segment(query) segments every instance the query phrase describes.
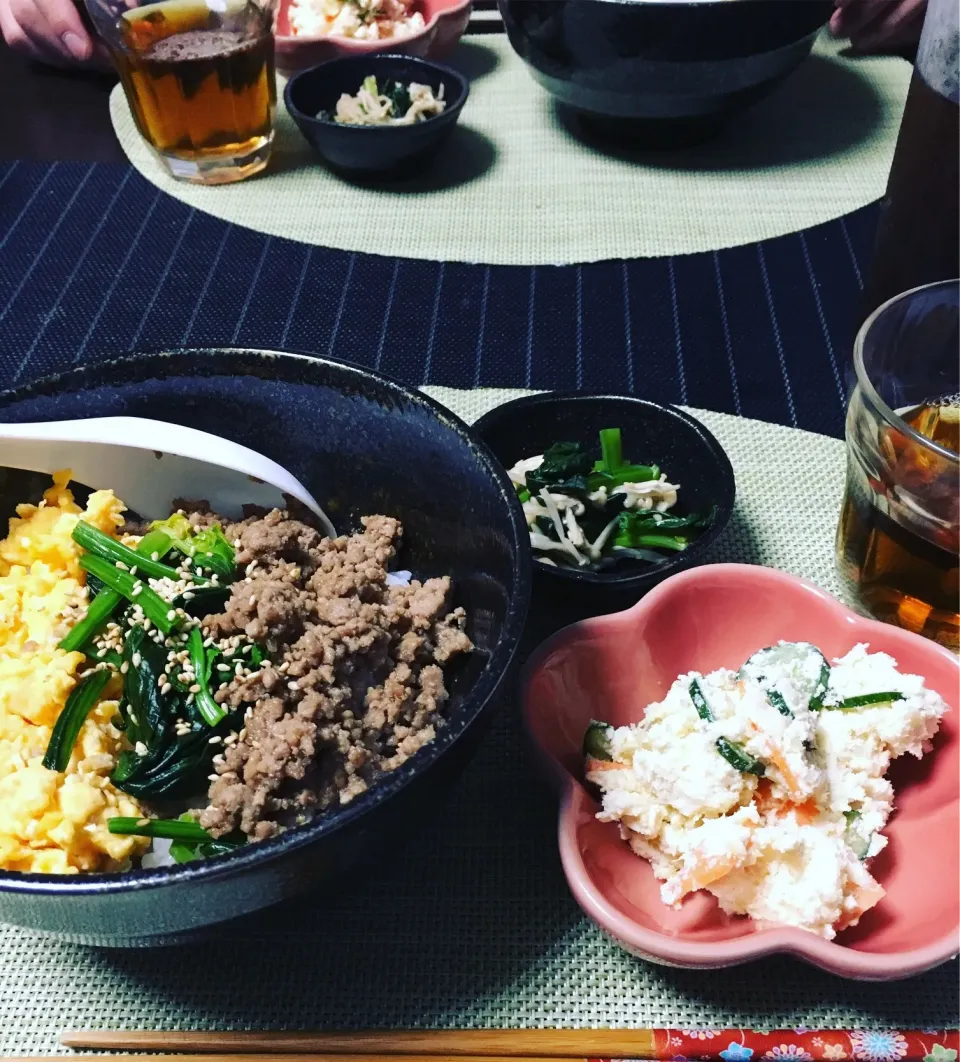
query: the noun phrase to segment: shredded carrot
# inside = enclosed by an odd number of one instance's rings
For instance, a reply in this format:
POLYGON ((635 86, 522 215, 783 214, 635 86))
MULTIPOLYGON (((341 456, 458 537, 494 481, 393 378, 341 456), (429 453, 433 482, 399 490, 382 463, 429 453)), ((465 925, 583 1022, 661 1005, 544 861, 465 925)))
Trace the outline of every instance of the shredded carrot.
POLYGON ((587 756, 585 762, 585 766, 587 774, 595 772, 623 769, 623 765, 614 761, 603 760, 589 756, 587 756))
MULTIPOLYGON (((785 786, 792 799, 797 803, 801 803, 805 799, 798 782, 780 750, 770 741, 768 748, 768 755, 780 772, 785 786)), ((760 733, 759 727, 751 720, 750 725, 755 732, 760 733)))
POLYGON ((839 931, 857 922, 862 915, 876 905, 885 896, 885 891, 876 881, 869 885, 858 887, 854 894, 857 905, 853 911, 844 914, 835 925, 835 929, 839 931))
POLYGON ((727 858, 709 867, 697 868, 690 873, 682 877, 680 881, 681 896, 694 891, 705 888, 714 882, 725 876, 737 866, 736 861, 731 858, 727 858))

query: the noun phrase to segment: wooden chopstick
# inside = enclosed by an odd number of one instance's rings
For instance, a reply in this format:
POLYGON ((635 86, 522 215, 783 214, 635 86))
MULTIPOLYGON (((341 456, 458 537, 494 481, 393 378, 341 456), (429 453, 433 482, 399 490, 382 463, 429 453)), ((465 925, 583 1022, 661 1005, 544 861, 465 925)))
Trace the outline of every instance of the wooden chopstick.
POLYGON ((65 1047, 115 1051, 155 1051, 228 1055, 260 1053, 293 1055, 299 1053, 330 1055, 433 1056, 453 1057, 586 1059, 591 1056, 635 1059, 656 1057, 653 1030, 629 1029, 513 1029, 419 1030, 385 1030, 292 1032, 282 1031, 66 1031, 60 1038, 65 1047))
MULTIPOLYGON (((329 1030, 308 1031, 104 1030, 66 1031, 60 1039, 65 1047, 107 1051, 161 1052, 163 1062, 250 1062, 250 1055, 269 1055, 271 1062, 356 1062, 361 1057, 367 1062, 435 1062, 440 1058, 455 1059, 459 1062, 507 1062, 517 1058, 529 1062, 550 1062, 557 1059, 643 1059, 652 1062, 667 1062, 675 1056, 678 1043, 683 1044, 683 1031, 609 1028, 551 1029, 471 1029, 329 1030)), ((742 1045, 748 1036, 758 1053, 763 1042, 793 1044, 801 1034, 788 1031, 751 1032, 750 1030, 715 1030, 708 1041, 696 1040, 696 1057, 711 1062, 723 1062, 721 1052, 734 1041, 742 1045)), ((896 1033, 903 1052, 900 1062, 919 1062, 928 1055, 935 1038, 946 1051, 960 1049, 960 1033, 955 1029, 933 1033, 903 1031, 896 1033)), ((98 1056, 111 1062, 160 1062, 155 1055, 98 1056)), ((859 1032, 833 1029, 815 1035, 853 1042, 859 1032)), ((804 1030, 804 1036, 813 1036, 815 1030, 804 1030)))
MULTIPOLYGON (((356 1062, 361 1059, 365 1062, 437 1062, 437 1054, 346 1054, 284 1053, 270 1052, 271 1062, 356 1062)), ((199 1054, 93 1054, 81 1057, 92 1062, 250 1062, 250 1053, 205 1053, 199 1054)), ((22 1056, 0 1057, 0 1062, 78 1062, 78 1055, 58 1056, 22 1056)), ((517 1062, 517 1056, 492 1055, 457 1055, 457 1062, 517 1062)), ((557 1056, 524 1056, 521 1062, 558 1062, 557 1056)))

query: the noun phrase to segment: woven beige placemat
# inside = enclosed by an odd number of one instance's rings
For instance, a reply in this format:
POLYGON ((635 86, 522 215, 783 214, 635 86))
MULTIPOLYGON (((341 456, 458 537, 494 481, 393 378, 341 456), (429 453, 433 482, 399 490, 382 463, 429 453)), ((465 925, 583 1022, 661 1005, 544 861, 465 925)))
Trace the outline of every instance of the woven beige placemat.
MULTIPOLYGON (((956 962, 903 983, 883 984, 848 983, 785 957, 712 973, 661 968, 626 955, 583 916, 566 889, 556 850, 556 807, 524 753, 515 704, 506 703, 451 799, 402 859, 343 884, 339 895, 305 900, 248 921, 241 930, 197 946, 112 952, 64 944, 0 926, 0 1052, 51 1054, 64 1027, 139 1028, 315 1027, 632 1025, 637 1027, 872 1028, 954 1027, 958 1023, 956 962)), ((738 497, 735 516, 711 559, 765 563, 805 576, 838 593, 832 559, 832 537, 843 481, 843 443, 813 434, 716 413, 694 411, 725 446, 737 473, 738 497)), ((471 422, 492 405, 524 392, 427 390, 471 422)))
POLYGON ((200 188, 169 179, 137 134, 120 87, 110 99, 116 134, 135 167, 149 180, 183 202, 228 221, 266 233, 326 247, 422 259, 525 265, 538 265, 668 255, 718 249, 791 233, 836 218, 882 196, 912 68, 897 58, 845 59, 835 41, 823 38, 811 58, 768 99, 736 118, 720 136, 704 146, 679 153, 621 157, 602 154, 572 138, 557 118, 550 98, 532 79, 503 36, 489 36, 462 44, 452 60, 473 77, 472 90, 454 138, 426 177, 394 190, 355 188, 322 169, 281 105, 274 162, 266 175, 232 187, 200 188))

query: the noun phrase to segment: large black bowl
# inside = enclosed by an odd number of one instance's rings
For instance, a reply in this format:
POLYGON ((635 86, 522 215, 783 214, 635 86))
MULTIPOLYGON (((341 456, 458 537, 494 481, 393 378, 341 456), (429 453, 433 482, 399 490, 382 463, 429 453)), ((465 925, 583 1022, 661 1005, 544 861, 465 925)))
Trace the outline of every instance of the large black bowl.
POLYGON ((711 526, 683 551, 670 554, 659 564, 627 563, 598 572, 534 563, 534 587, 538 600, 560 607, 575 607, 583 614, 620 610, 636 602, 643 594, 669 576, 703 562, 708 550, 723 532, 732 515, 736 492, 734 472, 725 451, 707 428, 682 410, 635 397, 579 392, 556 392, 527 396, 494 408, 474 423, 474 430, 507 469, 521 459, 539 454, 556 442, 575 442, 599 452, 598 432, 605 428, 622 428, 624 457, 641 463, 658 464, 671 481, 679 484, 677 514, 716 512, 711 526))
POLYGON ((833 0, 498 0, 511 45, 528 64, 534 77, 560 102, 596 121, 607 133, 675 138, 709 131, 723 117, 762 97, 806 58, 817 35, 831 15, 833 0))
MULTIPOLYGON (((203 349, 150 354, 79 369, 0 395, 0 421, 16 422, 118 415, 142 416, 200 428, 255 449, 285 466, 308 487, 342 531, 354 527, 361 515, 380 512, 401 518, 405 534, 399 566, 420 575, 451 574, 457 602, 469 612, 469 632, 478 649, 452 676, 447 721, 435 741, 350 804, 279 837, 228 856, 168 869, 68 877, 0 872, 0 920, 88 943, 126 945, 159 942, 268 906, 333 878, 347 888, 358 863, 373 859, 382 864, 421 825, 473 753, 512 662, 527 612, 530 578, 527 533, 513 489, 498 464, 457 418, 433 401, 371 371, 335 361, 266 351, 203 349)), ((9 477, 0 481, 0 516, 10 515, 17 498, 9 477)))

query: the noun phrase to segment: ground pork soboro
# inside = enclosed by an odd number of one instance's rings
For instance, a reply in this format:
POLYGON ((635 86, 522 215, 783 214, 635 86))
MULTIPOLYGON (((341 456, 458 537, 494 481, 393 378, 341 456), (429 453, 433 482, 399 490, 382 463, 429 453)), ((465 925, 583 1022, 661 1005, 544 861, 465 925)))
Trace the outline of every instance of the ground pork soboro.
POLYGON ((285 513, 275 511, 225 528, 237 545, 237 560, 247 577, 235 584, 223 613, 205 618, 205 631, 217 639, 241 634, 264 645, 272 661, 257 674, 226 686, 216 695, 219 701, 246 712, 240 739, 225 749, 209 792, 210 805, 201 815, 201 823, 217 836, 239 829, 253 839, 263 839, 326 808, 351 801, 383 773, 394 769, 434 738, 448 694, 441 665, 471 649, 463 609, 451 609, 449 577, 402 585, 388 585, 387 570, 402 532, 397 520, 383 516, 366 517, 361 533, 332 540, 285 513))

